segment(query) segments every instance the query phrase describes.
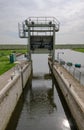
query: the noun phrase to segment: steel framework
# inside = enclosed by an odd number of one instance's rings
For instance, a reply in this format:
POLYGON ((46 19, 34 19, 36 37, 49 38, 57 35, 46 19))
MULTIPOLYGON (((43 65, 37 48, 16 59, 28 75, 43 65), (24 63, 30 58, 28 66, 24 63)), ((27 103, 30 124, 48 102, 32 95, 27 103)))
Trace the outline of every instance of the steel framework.
POLYGON ((53 61, 54 61, 55 44, 55 32, 58 32, 59 30, 59 26, 60 24, 58 20, 54 17, 30 17, 28 18, 22 22, 18 24, 19 32, 19 37, 22 38, 28 38, 28 44, 29 56, 31 60, 31 53, 47 53, 51 54, 53 61))

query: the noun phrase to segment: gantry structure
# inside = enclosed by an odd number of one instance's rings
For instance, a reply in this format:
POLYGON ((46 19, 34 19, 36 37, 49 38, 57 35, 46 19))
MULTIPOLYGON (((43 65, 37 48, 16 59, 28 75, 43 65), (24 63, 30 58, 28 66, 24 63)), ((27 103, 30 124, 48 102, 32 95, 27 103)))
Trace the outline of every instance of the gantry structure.
POLYGON ((18 24, 19 32, 19 37, 22 38, 27 38, 28 40, 28 45, 27 43, 28 47, 29 57, 31 61, 31 54, 34 53, 48 53, 50 54, 53 61, 54 61, 55 57, 55 44, 56 32, 60 31, 59 30, 59 25, 60 25, 58 20, 54 17, 30 17, 28 18, 22 22, 18 24))

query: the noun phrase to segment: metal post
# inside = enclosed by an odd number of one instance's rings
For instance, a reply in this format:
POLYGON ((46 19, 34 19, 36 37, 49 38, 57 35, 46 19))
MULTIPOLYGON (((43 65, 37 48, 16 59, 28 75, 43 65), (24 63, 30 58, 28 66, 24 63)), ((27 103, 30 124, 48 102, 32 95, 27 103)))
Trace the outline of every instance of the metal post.
POLYGON ((30 27, 28 27, 28 43, 29 55, 29 59, 31 62, 31 56, 30 43, 30 27))
POLYGON ((60 54, 64 54, 64 52, 58 52, 57 55, 57 60, 60 64, 61 61, 60 58, 60 54))
POLYGON ((75 69, 74 67, 73 75, 75 78, 75 69))
POLYGON ((81 84, 81 72, 79 72, 79 81, 81 84))
POLYGON ((54 24, 53 31, 53 63, 54 65, 55 57, 55 26, 54 24))

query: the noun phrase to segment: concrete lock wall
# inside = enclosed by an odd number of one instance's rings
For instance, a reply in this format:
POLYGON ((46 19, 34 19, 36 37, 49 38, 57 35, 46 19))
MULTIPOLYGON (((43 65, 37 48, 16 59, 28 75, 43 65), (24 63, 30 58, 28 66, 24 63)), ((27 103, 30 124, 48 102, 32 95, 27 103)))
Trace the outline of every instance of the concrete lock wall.
POLYGON ((31 69, 28 68, 31 68, 31 63, 27 65, 26 64, 25 69, 24 67, 22 74, 23 72, 23 78, 22 76, 23 80, 23 88, 24 88, 29 77, 31 73, 31 69))
MULTIPOLYGON (((5 130, 6 127, 8 123, 13 111, 14 111, 16 105, 21 95, 23 90, 22 85, 22 79, 21 72, 17 73, 9 83, 5 86, 3 88, 0 92, 0 130, 5 130)), ((26 84, 31 73, 31 64, 27 65, 23 68, 22 72, 23 74, 23 79, 24 79, 23 83, 24 87, 23 85, 24 88, 26 84)))
POLYGON ((69 107, 74 119, 75 119, 75 121, 79 129, 79 130, 83 130, 84 128, 83 121, 82 123, 83 119, 82 121, 83 117, 83 114, 80 109, 77 103, 72 94, 67 87, 67 85, 64 81, 64 80, 61 79, 60 74, 59 76, 55 69, 54 68, 53 72, 58 83, 62 92, 67 103, 69 107))
POLYGON ((79 130, 83 130, 84 128, 84 123, 83 125, 84 121, 83 123, 84 118, 84 114, 82 110, 80 108, 77 101, 76 102, 76 98, 74 98, 74 96, 75 94, 71 92, 68 85, 66 81, 66 79, 65 79, 60 75, 62 74, 58 72, 55 68, 54 66, 53 69, 51 64, 49 64, 50 67, 54 75, 59 86, 61 90, 68 105, 73 117, 74 118, 77 125, 79 129, 79 130))

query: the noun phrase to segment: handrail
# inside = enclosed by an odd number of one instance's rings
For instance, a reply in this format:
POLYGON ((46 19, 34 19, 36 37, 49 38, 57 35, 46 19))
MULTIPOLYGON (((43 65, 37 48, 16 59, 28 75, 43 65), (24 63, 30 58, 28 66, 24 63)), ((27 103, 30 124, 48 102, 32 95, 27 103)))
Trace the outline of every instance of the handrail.
POLYGON ((19 32, 19 37, 22 38, 27 38, 28 36, 29 35, 25 32, 28 32, 29 27, 31 31, 34 32, 35 32, 34 30, 38 30, 36 32, 38 33, 38 32, 42 32, 46 33, 47 32, 51 32, 49 33, 53 32, 53 27, 55 27, 55 32, 59 31, 59 28, 60 24, 58 20, 54 17, 46 17, 40 16, 42 17, 29 17, 20 24, 19 22, 18 26, 19 32))
POLYGON ((45 17, 41 16, 43 17, 29 17, 26 19, 29 23, 34 22, 36 24, 46 24, 50 22, 52 22, 53 25, 54 23, 57 27, 57 24, 59 27, 60 23, 55 17, 45 17))

